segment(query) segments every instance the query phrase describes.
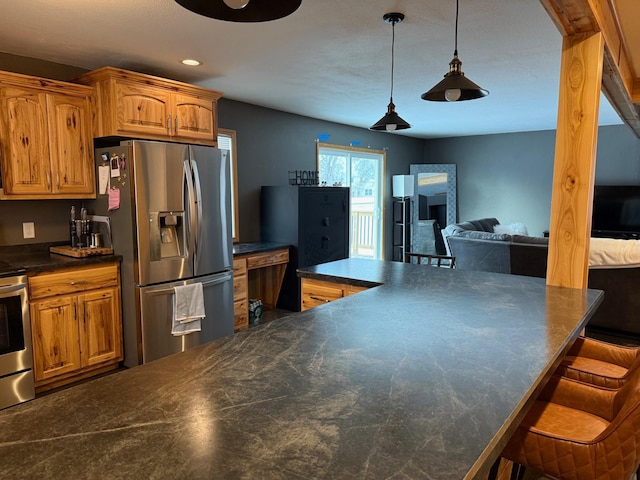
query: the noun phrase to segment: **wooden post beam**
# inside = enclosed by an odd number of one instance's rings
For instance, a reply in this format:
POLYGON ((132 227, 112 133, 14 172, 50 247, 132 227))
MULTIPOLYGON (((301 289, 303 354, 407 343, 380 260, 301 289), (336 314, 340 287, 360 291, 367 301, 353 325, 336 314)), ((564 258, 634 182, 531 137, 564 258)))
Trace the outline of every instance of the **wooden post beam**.
POLYGON ((587 34, 576 34, 564 37, 561 62, 560 85, 551 210, 550 234, 547 275, 547 284, 576 288, 586 288, 588 281, 588 263, 598 126, 598 117, 603 60, 604 40, 602 32, 587 34))
POLYGON ((605 41, 604 64, 604 72, 602 88, 607 98, 621 118, 633 131, 640 139, 640 110, 637 104, 640 103, 640 79, 634 71, 630 58, 629 50, 630 46, 626 45, 617 13, 611 0, 539 0, 560 32, 564 36, 602 31, 605 41))

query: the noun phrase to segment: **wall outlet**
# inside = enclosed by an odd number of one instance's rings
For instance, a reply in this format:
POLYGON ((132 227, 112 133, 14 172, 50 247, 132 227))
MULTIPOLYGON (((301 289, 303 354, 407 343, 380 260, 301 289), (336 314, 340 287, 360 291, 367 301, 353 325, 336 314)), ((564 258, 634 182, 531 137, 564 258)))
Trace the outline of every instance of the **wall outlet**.
POLYGON ((23 223, 23 238, 26 239, 30 239, 35 238, 35 226, 34 222, 27 222, 23 223))

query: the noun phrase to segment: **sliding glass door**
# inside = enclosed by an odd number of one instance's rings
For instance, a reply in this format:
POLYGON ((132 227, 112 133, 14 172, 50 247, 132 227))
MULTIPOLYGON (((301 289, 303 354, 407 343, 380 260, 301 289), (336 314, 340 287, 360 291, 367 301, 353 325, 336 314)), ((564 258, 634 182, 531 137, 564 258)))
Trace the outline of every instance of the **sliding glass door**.
POLYGON ((321 184, 329 186, 350 186, 350 257, 383 259, 383 236, 382 232, 383 218, 382 214, 384 174, 386 156, 384 151, 373 150, 322 144, 318 144, 317 155, 317 162, 320 180, 321 184))

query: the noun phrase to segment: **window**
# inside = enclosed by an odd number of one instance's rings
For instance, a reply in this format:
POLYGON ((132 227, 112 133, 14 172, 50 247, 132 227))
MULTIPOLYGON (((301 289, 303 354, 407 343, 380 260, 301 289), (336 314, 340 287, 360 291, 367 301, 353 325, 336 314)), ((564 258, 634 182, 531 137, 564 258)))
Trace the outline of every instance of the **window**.
POLYGON ((318 144, 317 151, 317 168, 319 172, 320 182, 330 186, 338 185, 350 187, 350 257, 383 259, 383 220, 382 215, 384 174, 386 155, 384 151, 371 150, 322 144, 318 144))
POLYGON ((231 174, 231 194, 232 200, 231 204, 232 214, 232 241, 237 243, 239 235, 238 232, 239 227, 238 218, 237 180, 236 138, 236 133, 234 130, 222 129, 218 129, 218 148, 227 150, 230 152, 229 157, 231 164, 230 172, 231 174))

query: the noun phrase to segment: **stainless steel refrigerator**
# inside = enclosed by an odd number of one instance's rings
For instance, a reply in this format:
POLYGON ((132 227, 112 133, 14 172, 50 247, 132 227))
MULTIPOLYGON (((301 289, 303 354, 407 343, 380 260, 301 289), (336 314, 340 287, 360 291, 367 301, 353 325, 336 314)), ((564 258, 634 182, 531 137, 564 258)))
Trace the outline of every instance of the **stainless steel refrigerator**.
POLYGON ((115 146, 96 149, 97 179, 101 176, 97 199, 89 206, 93 213, 110 217, 112 245, 115 253, 124 256, 121 268, 125 365, 130 367, 185 350, 223 336, 234 334, 231 217, 230 164, 227 151, 211 147, 150 141, 126 140, 115 146), (172 335, 174 287, 202 282, 206 317, 201 322, 201 331, 181 336, 172 335))

